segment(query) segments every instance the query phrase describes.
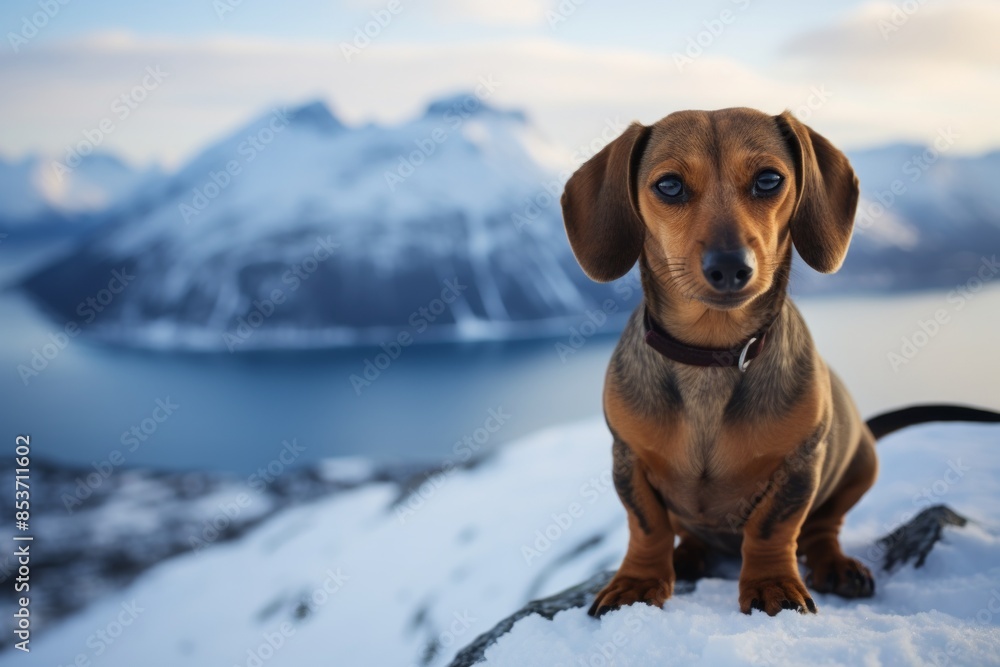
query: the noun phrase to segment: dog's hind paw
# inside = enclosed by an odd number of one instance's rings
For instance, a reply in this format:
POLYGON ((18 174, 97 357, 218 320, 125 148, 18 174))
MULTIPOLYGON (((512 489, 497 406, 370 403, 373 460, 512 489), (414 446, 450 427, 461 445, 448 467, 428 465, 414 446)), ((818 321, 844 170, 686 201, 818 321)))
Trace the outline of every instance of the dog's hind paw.
POLYGON ((808 585, 819 593, 832 593, 847 598, 864 598, 873 596, 875 591, 875 582, 868 568, 855 559, 842 555, 838 555, 823 562, 817 563, 810 563, 812 570, 807 579, 808 585))
POLYGON ((706 576, 707 570, 707 551, 703 545, 694 543, 691 539, 680 543, 674 550, 673 563, 676 576, 678 581, 694 582, 706 576))

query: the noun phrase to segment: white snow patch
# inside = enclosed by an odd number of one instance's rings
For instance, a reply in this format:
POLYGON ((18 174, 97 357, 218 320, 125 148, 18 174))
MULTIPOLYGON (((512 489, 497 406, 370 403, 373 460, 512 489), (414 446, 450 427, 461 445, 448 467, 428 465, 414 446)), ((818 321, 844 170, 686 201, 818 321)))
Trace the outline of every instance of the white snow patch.
MULTIPOLYGON (((70 665, 81 654, 102 667, 141 665, 250 665, 263 654, 265 667, 302 667, 338 665, 445 665, 464 646, 532 598, 553 594, 621 561, 627 538, 624 513, 610 482, 610 437, 601 419, 545 431, 501 448, 493 458, 470 470, 453 469, 429 480, 402 511, 390 508, 398 488, 377 483, 280 513, 241 539, 167 561, 128 587, 33 639, 33 664, 70 665), (98 657, 93 640, 132 600, 143 610, 98 657)), ((534 666, 807 663, 811 665, 948 664, 1000 664, 1000 430, 995 426, 937 425, 910 429, 880 444, 882 479, 847 518, 844 547, 855 556, 878 559, 872 540, 928 505, 943 502, 976 522, 965 529, 949 529, 919 571, 908 565, 892 574, 877 572, 878 592, 870 601, 849 601, 818 594, 819 616, 739 614, 735 580, 704 579, 693 594, 674 597, 661 611, 639 605, 593 620, 581 609, 562 612, 550 622, 534 616, 522 620, 486 654, 490 665, 534 666)), ((10 650, 0 656, 0 666, 21 664, 23 657, 10 650)), ((356 461, 330 465, 339 474, 359 465, 356 461)))

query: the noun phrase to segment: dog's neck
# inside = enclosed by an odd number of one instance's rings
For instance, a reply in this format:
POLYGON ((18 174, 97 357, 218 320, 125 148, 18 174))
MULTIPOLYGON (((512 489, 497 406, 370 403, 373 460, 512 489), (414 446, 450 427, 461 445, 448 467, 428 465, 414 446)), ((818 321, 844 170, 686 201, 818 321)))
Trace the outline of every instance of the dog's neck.
POLYGON ((640 270, 646 307, 656 322, 674 338, 691 346, 707 348, 730 349, 740 346, 775 319, 781 311, 786 300, 790 259, 790 255, 776 273, 771 288, 748 304, 738 309, 725 311, 712 308, 695 299, 685 298, 677 287, 669 284, 670 277, 658 279, 650 267, 644 251, 640 259, 640 270))

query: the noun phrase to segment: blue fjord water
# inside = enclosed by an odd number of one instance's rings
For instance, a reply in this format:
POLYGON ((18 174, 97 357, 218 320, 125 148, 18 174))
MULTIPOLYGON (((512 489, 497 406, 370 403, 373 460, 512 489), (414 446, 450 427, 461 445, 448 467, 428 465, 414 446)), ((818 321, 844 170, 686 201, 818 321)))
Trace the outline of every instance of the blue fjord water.
POLYGON ((52 340, 64 327, 40 312, 22 293, 10 290, 0 293, 0 402, 4 437, 12 442, 17 433, 31 433, 35 456, 87 466, 125 460, 123 465, 172 469, 212 469, 247 474, 277 458, 286 440, 304 448, 297 464, 330 457, 355 456, 381 461, 419 461, 433 463, 453 458, 456 442, 488 447, 545 427, 599 414, 603 372, 616 338, 613 334, 593 337, 564 363, 552 339, 509 343, 424 345, 406 348, 371 384, 357 391, 349 376, 364 374, 365 362, 382 351, 377 348, 255 354, 203 354, 152 352, 118 348, 90 342, 82 335, 70 338, 60 350, 52 340), (37 374, 25 375, 21 366, 31 368, 35 350, 52 357, 37 374))

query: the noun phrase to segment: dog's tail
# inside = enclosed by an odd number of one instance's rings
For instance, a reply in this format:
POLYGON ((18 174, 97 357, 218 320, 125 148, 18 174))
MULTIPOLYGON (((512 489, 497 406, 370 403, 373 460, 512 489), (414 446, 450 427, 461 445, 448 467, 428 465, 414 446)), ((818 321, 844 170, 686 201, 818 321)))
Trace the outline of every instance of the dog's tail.
POLYGON ((866 423, 869 428, 877 439, 896 431, 913 425, 930 422, 948 422, 952 421, 1000 423, 1000 412, 965 406, 942 404, 931 404, 929 405, 918 405, 891 411, 870 418, 866 423))

